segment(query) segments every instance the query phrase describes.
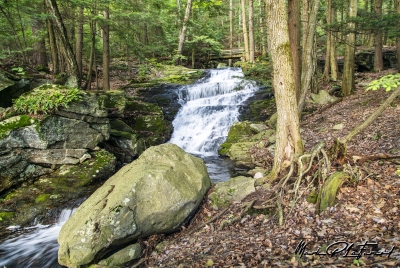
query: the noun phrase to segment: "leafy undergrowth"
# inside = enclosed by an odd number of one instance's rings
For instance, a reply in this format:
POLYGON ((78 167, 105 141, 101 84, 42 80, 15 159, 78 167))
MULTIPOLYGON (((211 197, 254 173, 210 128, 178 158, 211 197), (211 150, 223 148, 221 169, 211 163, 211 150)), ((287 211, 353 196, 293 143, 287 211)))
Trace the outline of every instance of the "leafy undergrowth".
MULTIPOLYGON (((335 206, 317 216, 315 204, 306 201, 312 190, 304 185, 300 188, 303 192, 298 201, 292 206, 291 202, 292 194, 287 192, 283 195, 282 206, 284 221, 283 225, 279 226, 279 215, 274 208, 253 209, 238 221, 220 228, 221 222, 229 222, 243 212, 243 205, 251 201, 255 201, 254 207, 263 206, 273 195, 272 190, 259 189, 240 203, 232 204, 225 213, 203 227, 201 226, 220 212, 212 209, 207 199, 189 226, 178 233, 165 237, 152 237, 145 243, 148 249, 142 266, 151 267, 358 267, 400 267, 400 179, 396 173, 400 158, 387 158, 371 161, 360 162, 360 157, 374 155, 391 156, 400 154, 400 99, 398 98, 383 114, 378 120, 348 144, 348 156, 345 168, 357 179, 343 184, 337 195, 335 206), (320 254, 346 247, 348 248, 330 256, 311 254, 319 249, 320 254), (167 245, 164 249, 151 250, 152 246, 163 240, 167 245), (359 260, 356 256, 344 256, 345 253, 356 255, 360 252, 360 245, 369 243, 361 253, 359 260)), ((367 92, 363 89, 369 80, 376 79, 373 74, 363 74, 359 79, 359 87, 355 94, 330 107, 320 107, 313 113, 305 117, 302 126, 307 151, 319 141, 326 141, 329 147, 335 138, 344 136, 376 109, 388 95, 384 90, 367 92), (343 123, 342 130, 333 130, 332 126, 343 123)), ((332 167, 332 172, 343 167, 332 167)))

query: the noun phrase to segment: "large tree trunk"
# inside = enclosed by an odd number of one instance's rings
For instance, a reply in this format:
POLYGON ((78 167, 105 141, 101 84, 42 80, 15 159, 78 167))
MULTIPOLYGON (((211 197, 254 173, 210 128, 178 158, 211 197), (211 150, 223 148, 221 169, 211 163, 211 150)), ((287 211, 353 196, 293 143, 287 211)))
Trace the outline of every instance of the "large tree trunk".
POLYGON ((45 29, 43 21, 38 19, 32 16, 31 21, 32 31, 32 35, 35 36, 36 40, 37 40, 34 45, 33 54, 33 64, 34 64, 41 67, 42 68, 47 68, 48 66, 48 61, 46 51, 46 46, 44 37, 41 33, 41 30, 45 29))
POLYGON ((109 39, 109 9, 110 8, 106 7, 103 12, 105 21, 103 27, 103 90, 110 90, 109 72, 110 58, 109 39))
POLYGON ((290 44, 288 28, 287 10, 285 0, 267 0, 266 4, 268 32, 268 43, 272 61, 273 69, 273 86, 276 100, 278 120, 277 121, 277 137, 275 154, 273 167, 267 179, 275 180, 285 165, 290 162, 293 155, 299 155, 303 153, 303 147, 300 135, 300 131, 296 97, 294 76, 293 61, 290 49, 290 44))
POLYGON ((267 48, 266 35, 265 30, 264 30, 266 26, 264 22, 265 14, 265 1, 259 0, 260 12, 259 22, 260 26, 261 42, 261 48, 262 54, 264 57, 267 56, 267 48))
POLYGON ((185 14, 181 31, 180 31, 178 48, 177 55, 178 56, 177 60, 177 64, 181 64, 181 60, 180 57, 182 54, 184 44, 186 37, 187 27, 190 16, 190 12, 192 7, 192 0, 187 0, 187 3, 186 10, 185 14))
MULTIPOLYGON (((331 68, 330 66, 331 72, 331 80, 333 81, 337 81, 338 79, 338 65, 337 61, 336 44, 336 32, 335 34, 331 34, 331 39, 330 46, 331 44, 330 51, 330 60, 331 68)), ((331 21, 332 23, 336 23, 336 9, 332 4, 331 11, 331 21)))
POLYGON ((254 33, 254 17, 253 4, 253 0, 249 0, 249 61, 252 63, 256 62, 255 61, 255 52, 254 33))
POLYGON ((62 44, 63 50, 65 53, 67 62, 69 69, 69 74, 70 76, 67 82, 69 86, 76 87, 80 87, 80 76, 78 67, 74 53, 70 42, 67 33, 67 31, 63 22, 60 12, 59 12, 56 0, 45 0, 48 9, 51 14, 51 19, 54 23, 57 28, 57 32, 62 44))
POLYGON ((80 78, 82 78, 82 70, 83 50, 83 36, 84 32, 83 28, 84 24, 84 9, 81 5, 79 8, 78 6, 78 22, 76 40, 76 58, 79 71, 79 72, 81 76, 80 78))
MULTIPOLYGON (((379 72, 383 70, 383 57, 382 53, 383 45, 382 33, 379 27, 375 33, 375 43, 374 64, 374 71, 379 72)), ((377 18, 381 18, 382 16, 382 0, 375 0, 375 13, 377 18)))
MULTIPOLYGON (((309 14, 303 17, 308 17, 308 20, 305 24, 306 27, 303 28, 303 40, 302 65, 301 82, 300 97, 298 103, 298 111, 300 116, 303 111, 307 92, 310 88, 312 81, 313 76, 315 75, 317 62, 316 53, 314 46, 316 31, 317 14, 319 9, 320 0, 308 0, 308 10, 303 13, 303 15, 309 14)), ((305 5, 305 3, 302 4, 305 5)))
POLYGON ((52 63, 53 69, 52 67, 53 75, 56 75, 60 73, 60 60, 59 58, 57 44, 52 21, 48 18, 47 20, 46 18, 47 29, 51 54, 52 63))
POLYGON ((301 76, 301 45, 300 47, 301 42, 300 19, 300 0, 289 0, 288 3, 289 21, 288 19, 289 25, 288 24, 289 30, 290 46, 293 60, 294 72, 295 84, 296 94, 297 102, 300 98, 301 76))
MULTIPOLYGON (((332 38, 331 29, 326 30, 327 35, 326 50, 325 61, 323 77, 323 80, 328 81, 330 81, 330 73, 331 61, 330 63, 331 55, 331 47, 332 38)), ((327 12, 326 16, 327 24, 328 28, 332 23, 332 0, 328 0, 327 4, 327 8, 326 12, 327 12)))
POLYGON ((245 49, 245 61, 249 61, 250 59, 249 43, 248 34, 247 22, 246 15, 246 9, 245 0, 241 0, 242 12, 242 18, 243 34, 245 49))
MULTIPOLYGON (((397 55, 398 69, 399 74, 400 72, 400 34, 399 34, 396 39, 397 55)), ((397 14, 399 14, 400 16, 400 0, 395 0, 396 10, 397 14)), ((399 23, 399 29, 400 27, 400 21, 399 23)))
MULTIPOLYGON (((348 27, 351 32, 347 35, 346 43, 345 56, 342 84, 342 92, 343 96, 348 96, 352 93, 355 86, 354 79, 355 50, 356 39, 355 28, 355 23, 353 22, 348 23, 348 27)), ((349 17, 352 18, 356 17, 357 13, 357 9, 358 5, 357 0, 350 0, 349 11, 349 17)))

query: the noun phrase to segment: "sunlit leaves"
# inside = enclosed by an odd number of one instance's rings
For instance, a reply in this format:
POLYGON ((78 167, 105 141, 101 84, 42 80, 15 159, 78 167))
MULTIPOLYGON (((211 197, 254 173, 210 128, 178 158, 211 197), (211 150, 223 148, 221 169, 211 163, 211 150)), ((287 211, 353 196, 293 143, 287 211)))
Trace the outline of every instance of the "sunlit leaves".
POLYGON ((369 83, 366 89, 367 90, 376 90, 380 88, 384 88, 386 91, 390 91, 395 89, 400 86, 400 73, 396 74, 392 74, 384 76, 377 80, 375 80, 369 83))

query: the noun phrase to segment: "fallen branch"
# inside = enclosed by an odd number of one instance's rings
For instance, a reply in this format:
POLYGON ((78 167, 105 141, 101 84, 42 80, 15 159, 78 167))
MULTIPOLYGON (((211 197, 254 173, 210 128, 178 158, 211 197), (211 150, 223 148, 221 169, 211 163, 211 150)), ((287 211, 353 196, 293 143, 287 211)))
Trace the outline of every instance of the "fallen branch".
POLYGON ((385 159, 387 160, 389 159, 393 159, 400 158, 400 155, 399 155, 380 154, 377 155, 367 156, 354 156, 352 157, 354 162, 356 162, 360 165, 361 165, 366 161, 370 160, 373 161, 385 159))
POLYGON ((206 226, 206 225, 211 223, 213 222, 223 215, 229 208, 230 207, 228 207, 224 209, 216 215, 209 220, 200 225, 191 231, 190 232, 189 234, 192 234, 200 230, 206 226))
POLYGON ((240 215, 230 220, 223 220, 220 224, 219 230, 223 230, 224 227, 235 223, 241 220, 245 215, 248 211, 250 209, 251 209, 256 201, 256 199, 255 199, 248 202, 243 205, 244 208, 240 214, 240 215))

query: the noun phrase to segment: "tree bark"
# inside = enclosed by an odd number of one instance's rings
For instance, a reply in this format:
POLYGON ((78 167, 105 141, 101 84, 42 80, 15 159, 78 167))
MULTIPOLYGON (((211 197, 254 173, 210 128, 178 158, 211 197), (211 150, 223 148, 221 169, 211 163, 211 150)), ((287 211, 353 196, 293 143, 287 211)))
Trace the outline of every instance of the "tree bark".
POLYGON ((81 6, 79 6, 78 9, 78 22, 76 40, 76 58, 79 71, 80 75, 81 80, 82 78, 82 70, 83 50, 83 40, 84 28, 83 30, 84 22, 84 8, 81 6))
POLYGON ((300 20, 300 0, 289 0, 288 3, 289 21, 288 19, 289 25, 288 23, 289 31, 290 45, 293 61, 295 82, 296 98, 298 102, 300 97, 301 77, 301 43, 300 20))
POLYGON ((303 28, 303 40, 302 65, 301 82, 300 97, 298 103, 298 111, 300 116, 304 108, 305 101, 307 92, 310 88, 311 83, 313 75, 315 75, 317 58, 316 57, 316 52, 314 46, 316 31, 317 14, 319 9, 320 0, 312 0, 309 4, 308 17, 308 21, 305 28, 303 28))
MULTIPOLYGON (((325 63, 324 67, 323 80, 328 81, 330 81, 330 69, 331 65, 330 61, 331 57, 331 46, 332 38, 331 29, 326 30, 327 37, 326 48, 325 63)), ((327 25, 328 29, 332 22, 332 0, 328 0, 327 5, 326 15, 327 25)))
POLYGON ((255 52, 254 33, 254 17, 253 4, 253 0, 249 0, 249 61, 250 63, 254 63, 255 61, 255 52))
MULTIPOLYGON (((397 34, 396 43, 397 55, 398 71, 400 74, 400 33, 398 36, 397 34)), ((396 12, 396 13, 400 15, 400 0, 395 0, 396 12)), ((399 29, 400 27, 400 21, 399 23, 399 29)))
MULTIPOLYGON (((331 33, 331 39, 330 46, 331 44, 330 51, 330 60, 331 68, 330 66, 331 76, 331 80, 333 81, 337 81, 338 79, 338 65, 337 61, 336 42, 336 33, 334 34, 331 33)), ((336 22, 336 9, 332 4, 331 11, 331 22, 334 23, 336 22)))
POLYGON ((261 48, 262 54, 264 57, 267 56, 267 48, 266 35, 265 30, 264 30, 266 26, 264 22, 265 14, 265 1, 261 0, 259 0, 260 10, 260 14, 259 21, 260 25, 261 43, 261 48))
POLYGON ((241 0, 242 12, 242 19, 243 33, 245 49, 245 61, 249 61, 250 59, 249 43, 248 32, 246 14, 246 9, 245 0, 241 0))
POLYGON ((44 25, 43 21, 38 19, 34 17, 31 17, 31 19, 32 35, 35 36, 36 41, 34 45, 33 54, 33 64, 34 64, 41 67, 42 68, 46 68, 48 67, 48 63, 46 51, 46 46, 44 36, 39 32, 45 28, 44 25))
POLYGON ((179 41, 177 55, 178 56, 177 63, 178 65, 181 64, 181 60, 180 57, 182 54, 184 44, 186 37, 187 28, 189 19, 190 17, 190 13, 192 6, 192 0, 187 0, 187 5, 182 27, 179 37, 179 41))
POLYGON ((70 77, 68 80, 68 85, 74 87, 80 87, 80 76, 78 67, 74 53, 70 42, 68 36, 67 31, 63 22, 60 12, 59 12, 56 0, 45 0, 49 11, 52 14, 51 19, 54 23, 57 28, 57 32, 62 44, 64 50, 66 55, 66 58, 69 69, 69 73, 70 77))
MULTIPOLYGON (((374 71, 379 72, 383 70, 383 53, 382 55, 383 44, 382 31, 378 28, 375 33, 375 43, 374 64, 374 71)), ((375 0, 375 13, 377 18, 381 19, 382 17, 382 0, 375 0)))
POLYGON ((289 38, 287 10, 285 0, 267 0, 266 4, 268 32, 268 43, 272 61, 273 69, 273 86, 276 100, 278 120, 277 121, 277 137, 275 154, 273 167, 267 179, 275 180, 284 167, 286 162, 290 162, 293 155, 299 155, 303 153, 303 146, 300 134, 299 120, 297 107, 295 87, 293 61, 290 48, 290 42, 289 38))
POLYGON ((103 12, 105 21, 103 25, 103 90, 110 90, 109 71, 110 59, 109 38, 109 7, 105 7, 104 11, 103 12))
MULTIPOLYGON (((343 74, 342 85, 342 92, 343 96, 348 96, 352 93, 355 86, 354 77, 355 52, 356 37, 355 30, 355 22, 349 22, 348 27, 351 32, 347 36, 346 40, 345 58, 343 74)), ((349 15, 348 13, 349 18, 356 18, 358 5, 357 0, 350 0, 349 9, 349 15)))
POLYGON ((59 58, 57 44, 55 35, 54 30, 53 23, 48 17, 46 20, 48 36, 49 40, 49 44, 51 53, 52 65, 53 65, 52 72, 53 70, 53 75, 56 75, 60 73, 60 60, 59 58))
MULTIPOLYGON (((232 58, 233 41, 233 0, 230 0, 229 8, 230 6, 229 13, 229 20, 230 24, 229 39, 230 55, 232 58)), ((229 59, 229 63, 228 66, 232 66, 232 59, 229 59)))

